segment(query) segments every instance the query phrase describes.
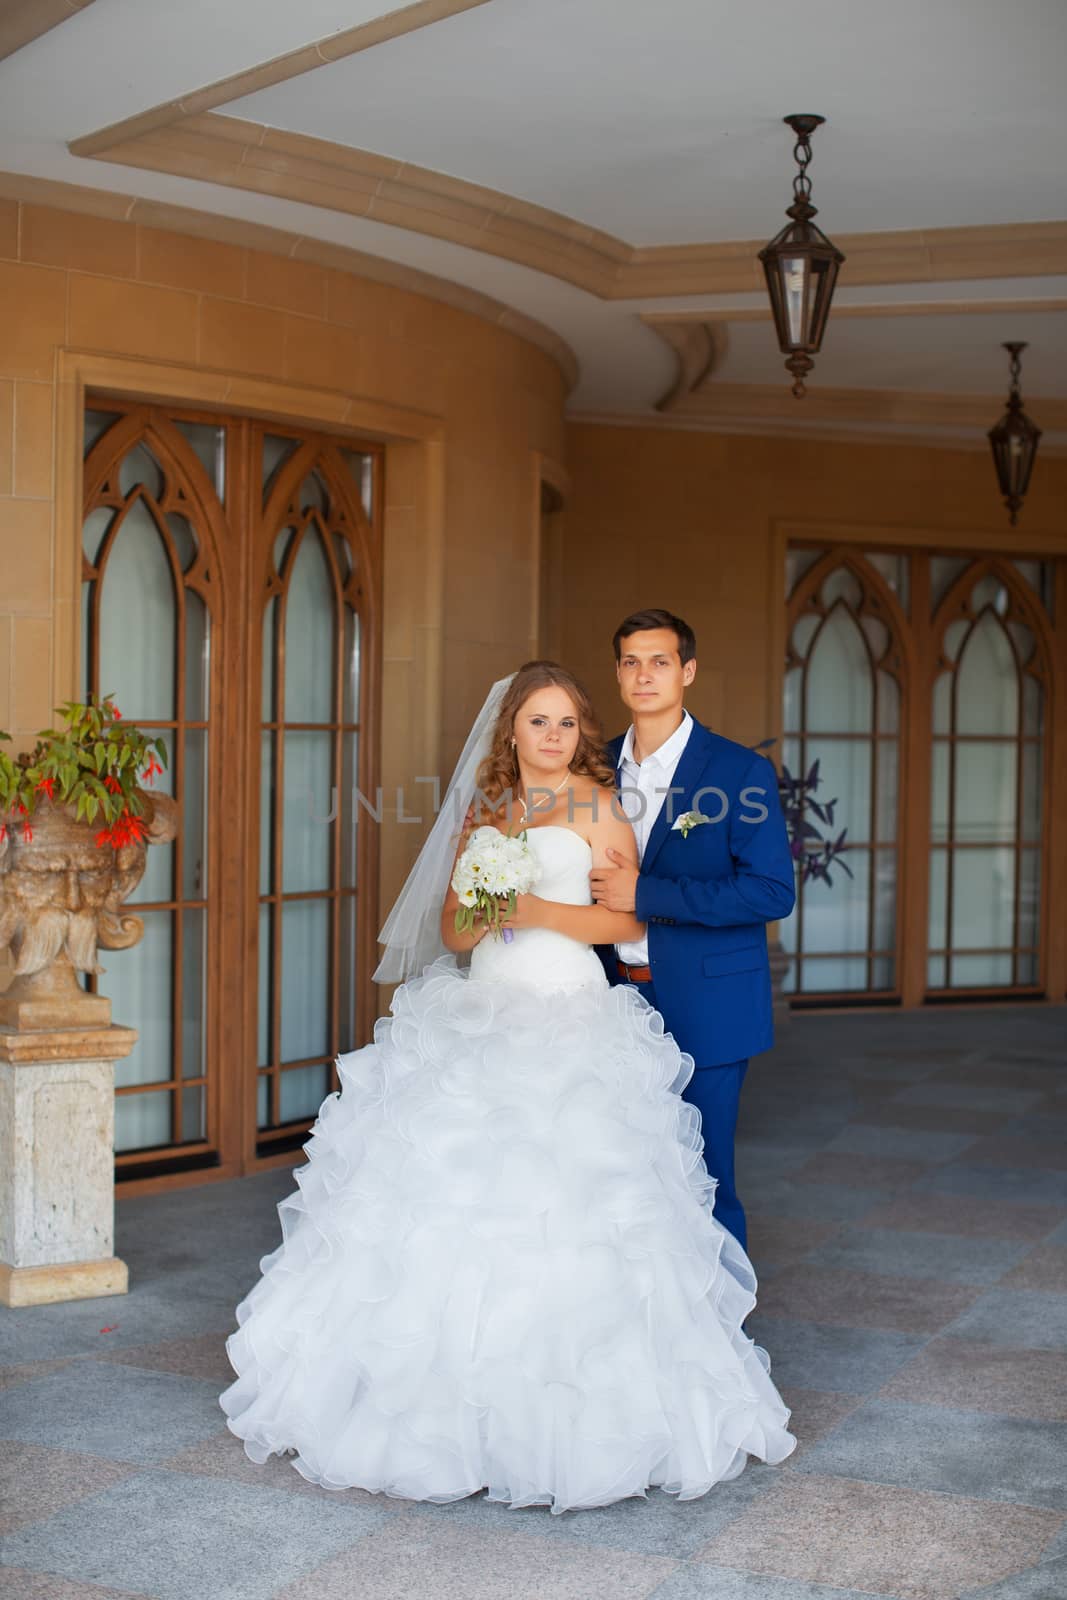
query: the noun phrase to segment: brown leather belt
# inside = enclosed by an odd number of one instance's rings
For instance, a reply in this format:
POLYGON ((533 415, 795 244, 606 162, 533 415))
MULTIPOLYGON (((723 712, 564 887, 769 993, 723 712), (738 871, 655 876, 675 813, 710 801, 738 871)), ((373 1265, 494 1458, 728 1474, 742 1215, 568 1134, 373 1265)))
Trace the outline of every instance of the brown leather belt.
POLYGON ((618 959, 617 968, 619 976, 628 982, 637 983, 651 983, 652 975, 650 966, 630 966, 618 959))

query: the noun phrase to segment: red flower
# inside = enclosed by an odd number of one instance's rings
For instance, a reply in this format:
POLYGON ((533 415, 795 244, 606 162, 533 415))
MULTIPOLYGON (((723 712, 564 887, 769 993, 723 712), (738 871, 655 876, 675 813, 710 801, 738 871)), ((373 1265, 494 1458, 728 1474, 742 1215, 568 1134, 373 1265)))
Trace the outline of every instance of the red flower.
POLYGON ((8 837, 8 830, 6 824, 0 824, 0 842, 3 842, 8 837))
POLYGON ((25 842, 32 842, 33 836, 33 829, 29 823, 22 824, 22 837, 25 842))
POLYGON ((110 793, 121 793, 121 784, 117 778, 110 773, 104 780, 104 786, 110 793))
POLYGON ((112 708, 112 717, 114 721, 121 720, 121 713, 117 707, 113 705, 112 708))
POLYGON ((154 753, 150 753, 148 766, 144 774, 144 780, 151 785, 154 781, 154 775, 163 773, 163 768, 157 759, 154 753))
POLYGON ((43 776, 36 786, 37 792, 44 792, 51 799, 53 798, 54 784, 54 777, 50 776, 43 776))
POLYGON ((116 822, 108 829, 101 830, 96 836, 96 843, 98 847, 109 845, 117 849, 134 842, 140 842, 146 835, 146 825, 141 817, 131 814, 129 807, 125 806, 116 822))
POLYGON ((24 816, 28 814, 26 805, 21 801, 16 801, 16 808, 19 813, 24 816))

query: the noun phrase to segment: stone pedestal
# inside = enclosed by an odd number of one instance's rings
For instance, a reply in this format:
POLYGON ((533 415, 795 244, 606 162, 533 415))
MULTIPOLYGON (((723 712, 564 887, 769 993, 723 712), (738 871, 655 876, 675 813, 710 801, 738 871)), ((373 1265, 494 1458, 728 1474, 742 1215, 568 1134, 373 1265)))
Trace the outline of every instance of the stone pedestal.
POLYGON ((0 1027, 22 1032, 79 1029, 83 1031, 107 1029, 111 1021, 111 1003, 109 998, 81 988, 69 958, 61 954, 44 971, 17 976, 0 997, 0 1027))
POLYGON ((0 1304, 14 1307, 126 1293, 128 1285, 126 1265, 114 1256, 114 1062, 127 1056, 138 1038, 135 1030, 116 1026, 24 1032, 0 1025, 0 1304))

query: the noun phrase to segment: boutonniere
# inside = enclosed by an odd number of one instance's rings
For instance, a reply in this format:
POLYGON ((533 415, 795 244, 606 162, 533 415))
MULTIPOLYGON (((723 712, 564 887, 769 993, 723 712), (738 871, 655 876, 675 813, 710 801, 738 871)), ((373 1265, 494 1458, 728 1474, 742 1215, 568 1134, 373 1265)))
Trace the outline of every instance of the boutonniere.
POLYGON ((681 832, 683 839, 687 838, 690 831, 697 826, 708 823, 710 819, 705 814, 698 810, 693 810, 679 816, 672 825, 672 831, 677 830, 681 832))

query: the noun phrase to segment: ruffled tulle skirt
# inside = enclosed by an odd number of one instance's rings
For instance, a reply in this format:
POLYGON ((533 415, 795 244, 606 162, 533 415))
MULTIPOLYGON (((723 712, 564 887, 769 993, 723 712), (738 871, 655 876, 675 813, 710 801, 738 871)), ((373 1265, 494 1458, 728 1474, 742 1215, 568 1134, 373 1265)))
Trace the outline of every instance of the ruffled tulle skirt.
POLYGON ((341 1092, 323 1102, 293 1194, 278 1205, 283 1242, 261 1262, 262 1277, 237 1309, 238 1328, 226 1345, 237 1379, 220 1398, 231 1427, 255 1462, 288 1450, 302 1475, 327 1488, 354 1487, 442 1503, 480 1491, 513 1506, 549 1504, 554 1511, 603 1505, 657 1486, 689 1499, 742 1472, 749 1455, 779 1463, 796 1445, 764 1355, 740 1330, 756 1299, 752 1267, 738 1244, 713 1220, 697 1112, 678 1097, 693 1067, 634 989, 596 985, 560 996, 469 978, 446 959, 397 992, 392 1017, 378 1023, 373 1044, 340 1059, 341 1092))

